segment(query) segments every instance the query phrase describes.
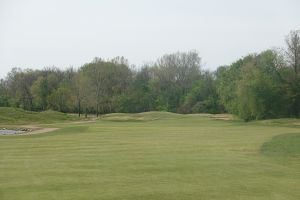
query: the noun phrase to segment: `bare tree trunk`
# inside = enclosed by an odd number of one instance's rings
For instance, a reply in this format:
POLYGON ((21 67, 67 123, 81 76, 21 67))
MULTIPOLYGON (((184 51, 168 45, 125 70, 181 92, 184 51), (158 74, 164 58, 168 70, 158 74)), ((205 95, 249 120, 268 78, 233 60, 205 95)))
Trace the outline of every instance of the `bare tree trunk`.
POLYGON ((78 101, 78 115, 80 118, 81 114, 81 109, 80 98, 78 101))
POLYGON ((99 103, 97 101, 96 112, 97 118, 99 115, 99 103))
POLYGON ((294 30, 296 31, 291 31, 289 35, 288 35, 286 39, 287 49, 287 57, 289 62, 293 68, 294 70, 294 79, 292 82, 292 88, 294 99, 293 106, 293 114, 295 117, 299 117, 299 112, 300 107, 299 103, 300 99, 299 91, 299 87, 298 80, 299 82, 298 72, 300 65, 299 66, 300 58, 300 31, 298 30, 294 30))

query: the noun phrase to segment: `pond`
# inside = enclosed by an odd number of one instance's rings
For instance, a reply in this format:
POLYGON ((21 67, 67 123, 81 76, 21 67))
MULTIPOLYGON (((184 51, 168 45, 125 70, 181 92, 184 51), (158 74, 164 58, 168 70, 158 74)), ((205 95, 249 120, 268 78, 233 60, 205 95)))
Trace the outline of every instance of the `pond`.
POLYGON ((0 129, 0 135, 11 135, 24 133, 26 131, 18 130, 14 130, 4 129, 0 129))

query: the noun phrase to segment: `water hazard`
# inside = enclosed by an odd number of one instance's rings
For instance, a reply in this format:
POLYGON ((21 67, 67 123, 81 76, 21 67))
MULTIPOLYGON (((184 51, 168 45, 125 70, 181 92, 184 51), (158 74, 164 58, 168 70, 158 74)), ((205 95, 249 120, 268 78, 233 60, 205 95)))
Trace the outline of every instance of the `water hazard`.
POLYGON ((8 135, 21 134, 27 131, 17 130, 4 129, 0 129, 0 135, 8 135))

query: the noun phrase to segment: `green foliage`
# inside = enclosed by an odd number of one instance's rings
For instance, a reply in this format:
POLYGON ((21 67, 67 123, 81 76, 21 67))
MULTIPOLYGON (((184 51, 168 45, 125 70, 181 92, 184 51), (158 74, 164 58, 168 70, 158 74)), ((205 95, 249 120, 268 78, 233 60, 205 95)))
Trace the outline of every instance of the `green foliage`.
POLYGON ((236 114, 246 121, 257 119, 275 118, 291 116, 290 105, 292 105, 289 92, 290 84, 283 80, 287 71, 291 70, 287 68, 280 68, 278 65, 278 55, 276 52, 268 50, 257 55, 250 55, 232 64, 231 66, 219 68, 217 72, 217 84, 218 92, 220 96, 221 102, 229 112, 236 114))
POLYGON ((183 113, 222 113, 226 112, 234 114, 247 121, 261 119, 288 117, 300 117, 300 75, 299 71, 300 49, 299 31, 292 31, 286 38, 287 47, 284 53, 277 51, 269 50, 256 54, 247 55, 228 66, 221 66, 214 72, 206 72, 202 70, 201 59, 196 51, 172 53, 164 55, 155 62, 144 66, 139 71, 129 67, 128 61, 123 56, 108 60, 97 58, 76 70, 72 68, 62 71, 55 68, 46 68, 42 70, 22 70, 15 68, 8 74, 7 78, 0 81, 0 106, 10 106, 33 111, 42 111, 51 109, 62 112, 78 112, 79 116, 83 112, 87 115, 88 113, 101 114, 118 112, 133 113, 151 111, 163 111, 183 113))
POLYGON ((248 63, 244 65, 241 71, 242 75, 240 80, 238 80, 237 89, 238 113, 244 120, 259 119, 272 118, 280 116, 279 107, 282 103, 281 98, 282 94, 280 90, 278 90, 279 84, 272 75, 266 67, 269 67, 263 64, 264 60, 262 62, 261 59, 274 59, 267 57, 270 52, 265 52, 256 57, 257 64, 253 63, 254 61, 248 63))
POLYGON ((86 90, 89 87, 90 93, 85 96, 87 100, 87 107, 92 107, 97 113, 102 112, 100 113, 114 112, 119 109, 119 105, 115 105, 120 102, 121 97, 127 90, 129 86, 131 79, 131 72, 128 66, 122 60, 114 59, 110 61, 105 61, 96 58, 94 61, 83 66, 81 69, 82 76, 87 78, 86 86, 86 90), (94 102, 90 100, 94 98, 94 102))
POLYGON ((206 72, 202 77, 201 79, 194 83, 194 84, 190 92, 184 97, 184 101, 182 105, 180 106, 178 111, 181 113, 220 113, 224 111, 222 107, 223 106, 219 104, 219 99, 216 88, 216 84, 212 74, 206 72))
POLYGON ((71 104, 70 100, 71 92, 69 88, 65 87, 60 87, 52 93, 48 98, 49 104, 49 106, 55 110, 57 110, 61 112, 66 112, 70 110, 70 109, 69 105, 71 104))
POLYGON ((2 78, 0 81, 0 107, 5 107, 9 106, 9 99, 7 86, 4 80, 2 78))
POLYGON ((48 78, 43 76, 40 76, 33 84, 31 87, 32 92, 34 95, 35 108, 39 110, 43 110, 47 109, 48 105, 47 96, 48 98, 49 93, 48 78))

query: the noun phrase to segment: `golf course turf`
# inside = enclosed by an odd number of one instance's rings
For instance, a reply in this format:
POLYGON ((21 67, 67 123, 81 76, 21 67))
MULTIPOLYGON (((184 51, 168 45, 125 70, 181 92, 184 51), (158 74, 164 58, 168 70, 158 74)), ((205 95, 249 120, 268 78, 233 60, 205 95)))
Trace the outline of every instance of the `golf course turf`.
MULTIPOLYGON (((240 199, 247 200, 296 200, 300 198, 300 125, 293 122, 289 124, 287 120, 282 124, 269 121, 268 123, 256 122, 247 123, 236 120, 221 120, 211 115, 183 115, 159 112, 150 112, 137 114, 112 114, 103 116, 94 121, 87 121, 83 123, 74 123, 74 118, 62 117, 61 122, 48 120, 38 123, 40 127, 59 128, 55 131, 46 133, 29 135, 0 136, 0 200, 7 200, 113 200, 202 200, 236 200, 240 199)), ((22 124, 20 121, 7 120, 7 125, 22 124)), ((5 120, 1 120, 0 124, 5 125, 5 120)), ((25 121, 27 125, 31 121, 25 121)))

